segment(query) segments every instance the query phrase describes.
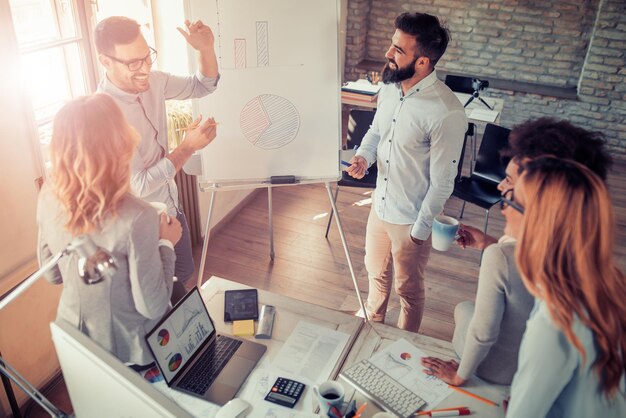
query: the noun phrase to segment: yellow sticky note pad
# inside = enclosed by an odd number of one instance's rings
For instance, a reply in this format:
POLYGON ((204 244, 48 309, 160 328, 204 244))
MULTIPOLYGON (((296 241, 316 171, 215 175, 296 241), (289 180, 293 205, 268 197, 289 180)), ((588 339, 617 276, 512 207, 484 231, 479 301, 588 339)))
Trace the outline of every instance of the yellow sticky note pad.
POLYGON ((245 320, 233 321, 233 336, 250 336, 254 335, 254 320, 250 319, 251 320, 245 320))

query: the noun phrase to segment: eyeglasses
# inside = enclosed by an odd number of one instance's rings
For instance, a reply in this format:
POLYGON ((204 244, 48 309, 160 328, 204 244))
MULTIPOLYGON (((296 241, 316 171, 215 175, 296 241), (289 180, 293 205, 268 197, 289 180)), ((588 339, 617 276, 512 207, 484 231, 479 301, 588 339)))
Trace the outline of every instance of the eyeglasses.
POLYGON ((157 51, 149 46, 150 51, 148 55, 141 59, 137 59, 128 61, 122 60, 115 57, 108 55, 104 54, 111 59, 122 64, 126 65, 130 71, 136 71, 142 68, 143 64, 145 63, 150 66, 155 62, 157 55, 157 51))
POLYGON ((524 208, 520 205, 514 201, 514 190, 512 189, 508 189, 502 196, 500 202, 500 206, 502 210, 509 206, 516 210, 517 211, 522 214, 524 214, 524 208))

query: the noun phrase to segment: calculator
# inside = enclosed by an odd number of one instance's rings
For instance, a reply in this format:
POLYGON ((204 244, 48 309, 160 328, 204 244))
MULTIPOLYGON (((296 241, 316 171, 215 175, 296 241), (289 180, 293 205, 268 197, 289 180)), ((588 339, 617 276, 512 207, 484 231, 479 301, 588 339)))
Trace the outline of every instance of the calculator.
POLYGON ((266 395, 265 400, 271 402, 291 408, 295 406, 303 392, 306 385, 296 381, 279 377, 271 388, 270 392, 266 395))

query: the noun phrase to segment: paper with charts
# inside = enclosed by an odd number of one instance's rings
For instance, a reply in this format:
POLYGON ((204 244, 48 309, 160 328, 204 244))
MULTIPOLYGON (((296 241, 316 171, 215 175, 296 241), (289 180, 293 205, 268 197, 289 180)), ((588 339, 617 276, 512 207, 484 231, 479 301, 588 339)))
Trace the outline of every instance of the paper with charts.
POLYGON ((446 398, 452 391, 446 383, 435 377, 426 375, 423 371, 423 367, 420 362, 421 358, 428 355, 404 339, 400 339, 394 343, 374 355, 369 361, 378 367, 383 370, 397 381, 421 397, 427 404, 425 409, 429 409, 434 407, 446 398))

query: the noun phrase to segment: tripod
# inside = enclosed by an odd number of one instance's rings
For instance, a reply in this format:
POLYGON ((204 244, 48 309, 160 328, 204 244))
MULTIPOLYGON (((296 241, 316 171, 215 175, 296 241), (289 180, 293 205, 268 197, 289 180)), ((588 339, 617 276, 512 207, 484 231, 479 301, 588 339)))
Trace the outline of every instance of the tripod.
POLYGON ((488 109, 493 110, 493 108, 486 103, 479 95, 479 90, 474 90, 474 91, 471 96, 467 101, 464 106, 465 107, 466 107, 476 98, 488 108, 488 109))

